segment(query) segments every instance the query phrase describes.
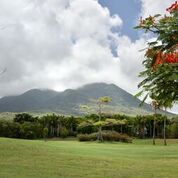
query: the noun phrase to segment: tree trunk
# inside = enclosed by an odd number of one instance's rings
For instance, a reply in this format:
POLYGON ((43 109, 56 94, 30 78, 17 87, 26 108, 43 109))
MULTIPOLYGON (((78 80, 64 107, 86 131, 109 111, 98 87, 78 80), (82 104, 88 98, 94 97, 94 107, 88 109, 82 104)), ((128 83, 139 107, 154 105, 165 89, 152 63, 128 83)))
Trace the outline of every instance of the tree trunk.
MULTIPOLYGON (((167 145, 166 136, 166 116, 165 114, 164 123, 164 145, 166 146, 167 145)), ((165 111, 166 113, 166 108, 165 111)))
POLYGON ((166 118, 164 118, 164 145, 167 145, 166 136, 166 118))
POLYGON ((50 136, 53 137, 53 128, 51 124, 50 129, 50 136))
POLYGON ((59 137, 59 131, 60 127, 58 123, 57 125, 57 137, 59 137))
POLYGON ((98 141, 103 141, 102 132, 102 128, 103 127, 99 126, 98 137, 98 141))
MULTIPOLYGON (((102 126, 100 125, 98 129, 98 139, 97 137, 98 141, 103 141, 102 132, 102 126)), ((101 120, 101 105, 99 103, 99 123, 101 120)))
POLYGON ((74 131, 73 124, 71 122, 70 126, 70 130, 72 134, 74 131))
POLYGON ((151 138, 152 134, 152 126, 150 121, 149 123, 149 138, 151 138))
POLYGON ((157 144, 155 142, 155 135, 156 121, 156 110, 155 113, 153 124, 153 145, 157 144))

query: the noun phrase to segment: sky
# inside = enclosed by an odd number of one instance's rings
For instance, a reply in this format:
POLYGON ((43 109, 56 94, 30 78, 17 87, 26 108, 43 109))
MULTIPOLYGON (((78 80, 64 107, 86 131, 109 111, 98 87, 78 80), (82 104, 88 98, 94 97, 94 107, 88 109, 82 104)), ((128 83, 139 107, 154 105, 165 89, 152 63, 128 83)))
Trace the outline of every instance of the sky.
POLYGON ((165 9, 172 4, 174 0, 83 0, 18 0, 14 1, 10 0, 0 0, 0 71, 6 68, 6 72, 0 76, 0 96, 13 95, 20 94, 32 88, 47 88, 62 91, 68 88, 76 88, 85 84, 96 82, 100 82, 113 83, 133 94, 137 93, 138 89, 137 86, 140 80, 138 77, 139 72, 143 70, 142 63, 144 56, 144 52, 139 51, 145 48, 147 39, 144 35, 133 28, 138 22, 140 17, 146 17, 151 14, 160 13, 165 13, 165 9))
POLYGON ((116 14, 121 18, 123 22, 122 27, 118 30, 120 30, 119 33, 122 33, 120 34, 128 36, 133 40, 135 40, 139 38, 139 34, 138 31, 133 29, 133 27, 137 24, 139 17, 140 19, 141 5, 141 1, 137 0, 103 0, 99 0, 99 2, 103 7, 107 7, 109 10, 111 15, 115 15, 116 14))

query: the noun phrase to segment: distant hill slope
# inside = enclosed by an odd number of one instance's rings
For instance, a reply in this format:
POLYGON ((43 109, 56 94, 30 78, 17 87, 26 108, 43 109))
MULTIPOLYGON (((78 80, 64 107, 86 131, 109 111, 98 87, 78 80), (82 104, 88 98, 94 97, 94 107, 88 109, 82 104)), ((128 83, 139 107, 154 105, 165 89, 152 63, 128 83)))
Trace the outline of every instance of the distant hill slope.
POLYGON ((89 84, 74 90, 72 89, 68 89, 63 92, 58 92, 51 90, 47 90, 33 89, 28 91, 21 95, 17 96, 10 96, 0 99, 0 112, 54 112, 62 114, 71 114, 78 115, 82 113, 80 106, 86 104, 92 108, 95 113, 97 108, 96 103, 97 98, 104 96, 108 96, 112 98, 112 102, 107 105, 104 109, 105 112, 119 113, 132 115, 141 114, 147 114, 151 112, 151 108, 148 104, 144 104, 144 105, 141 109, 139 106, 140 101, 124 90, 113 84, 99 83, 92 83, 94 84, 89 84))

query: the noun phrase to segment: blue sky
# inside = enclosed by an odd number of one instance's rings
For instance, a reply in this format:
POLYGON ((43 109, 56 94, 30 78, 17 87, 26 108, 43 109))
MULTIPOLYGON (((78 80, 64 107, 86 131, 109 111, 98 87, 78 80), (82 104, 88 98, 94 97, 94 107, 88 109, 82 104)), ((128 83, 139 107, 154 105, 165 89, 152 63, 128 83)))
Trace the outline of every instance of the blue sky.
POLYGON ((128 36, 133 40, 138 39, 138 32, 132 28, 136 25, 136 23, 140 17, 139 16, 141 9, 141 5, 140 1, 136 0, 99 0, 99 2, 103 7, 107 7, 110 11, 111 15, 118 14, 121 18, 123 21, 123 26, 122 26, 120 31, 122 35, 126 35, 128 36))

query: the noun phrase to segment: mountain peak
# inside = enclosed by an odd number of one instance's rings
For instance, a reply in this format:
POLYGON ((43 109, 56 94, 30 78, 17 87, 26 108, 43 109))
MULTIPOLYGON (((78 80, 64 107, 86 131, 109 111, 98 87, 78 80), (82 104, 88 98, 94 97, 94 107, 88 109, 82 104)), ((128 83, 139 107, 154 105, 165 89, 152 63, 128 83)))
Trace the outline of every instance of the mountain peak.
POLYGON ((94 101, 98 98, 104 96, 108 96, 112 98, 112 102, 107 105, 108 109, 106 110, 113 113, 119 113, 135 115, 140 114, 147 114, 151 112, 151 107, 146 104, 141 109, 139 106, 140 101, 124 90, 118 87, 117 85, 113 84, 104 83, 100 82, 101 83, 94 83, 85 85, 77 89, 68 89, 62 92, 57 92, 52 90, 44 89, 32 89, 20 95, 12 97, 5 97, 0 100, 0 112, 29 112, 27 111, 36 112, 54 112, 62 114, 71 114, 78 115, 81 113, 80 109, 80 105, 85 104, 94 107, 96 113, 96 104, 94 101))
MULTIPOLYGON (((93 83, 87 84, 81 87, 86 87, 97 86, 101 86, 99 87, 106 86, 116 86, 115 84, 109 83, 99 82, 95 82, 93 83)), ((118 87, 119 86, 117 86, 117 87, 118 87)))

